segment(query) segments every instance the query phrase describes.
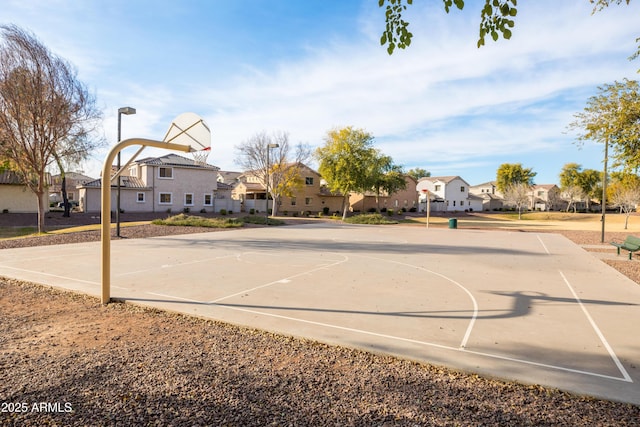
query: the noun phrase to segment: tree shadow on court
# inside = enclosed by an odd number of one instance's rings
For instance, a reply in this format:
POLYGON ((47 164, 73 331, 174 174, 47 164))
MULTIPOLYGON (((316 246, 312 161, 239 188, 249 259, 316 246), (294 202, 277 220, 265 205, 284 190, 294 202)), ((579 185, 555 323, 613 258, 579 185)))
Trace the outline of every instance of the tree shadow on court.
MULTIPOLYGON (((310 240, 306 241, 290 239, 254 239, 220 240, 201 239, 190 236, 183 240, 189 246, 208 246, 229 247, 229 251, 241 247, 246 250, 259 250, 263 251, 274 250, 326 252, 343 253, 377 253, 412 254, 483 255, 534 256, 549 256, 545 253, 505 247, 497 247, 479 244, 477 241, 467 245, 450 245, 422 243, 407 243, 379 240, 381 241, 347 241, 325 240, 310 240)), ((157 246, 153 243, 160 240, 175 241, 175 238, 156 237, 147 241, 150 246, 157 246)))
MULTIPOLYGON (((463 310, 436 310, 414 311, 379 311, 331 308, 274 305, 240 304, 216 302, 173 300, 169 299, 133 298, 113 299, 124 301, 146 303, 161 303, 199 305, 215 307, 223 307, 231 309, 256 311, 263 310, 265 315, 269 315, 271 311, 298 312, 311 312, 316 313, 376 316, 404 318, 442 319, 461 320, 470 320, 474 319, 482 320, 503 319, 524 317, 530 314, 536 304, 548 303, 578 306, 578 301, 572 298, 556 297, 541 293, 489 291, 488 293, 514 299, 509 307, 502 310, 497 309, 479 310, 475 318, 473 309, 463 310)), ((638 304, 623 302, 588 299, 583 299, 581 303, 589 305, 620 306, 637 306, 638 304)))

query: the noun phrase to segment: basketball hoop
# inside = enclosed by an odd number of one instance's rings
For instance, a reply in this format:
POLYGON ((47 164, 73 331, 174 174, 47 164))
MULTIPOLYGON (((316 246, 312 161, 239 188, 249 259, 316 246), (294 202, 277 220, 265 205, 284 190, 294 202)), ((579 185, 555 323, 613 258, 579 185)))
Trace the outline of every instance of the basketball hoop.
POLYGON ((209 155, 211 148, 210 146, 200 150, 191 152, 191 154, 196 165, 202 166, 206 166, 207 164, 207 159, 209 155))

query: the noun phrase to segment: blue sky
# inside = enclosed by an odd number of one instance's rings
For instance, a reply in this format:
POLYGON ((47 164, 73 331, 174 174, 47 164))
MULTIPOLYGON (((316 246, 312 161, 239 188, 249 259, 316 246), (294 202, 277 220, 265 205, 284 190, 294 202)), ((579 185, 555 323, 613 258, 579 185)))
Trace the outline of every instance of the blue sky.
MULTIPOLYGON (((237 170, 234 146, 260 132, 288 131, 291 142, 322 146, 327 131, 335 127, 352 126, 365 129, 375 137, 375 145, 407 169, 420 166, 438 175, 459 175, 473 185, 493 180, 500 163, 520 163, 537 171, 536 184, 556 183, 563 164, 576 161, 586 168, 602 169, 603 146, 591 142, 580 149, 566 127, 601 85, 625 78, 638 79, 639 62, 626 59, 638 48, 635 39, 640 36, 640 2, 611 7, 593 15, 589 0, 540 0, 520 2, 513 37, 476 49, 481 0, 467 1, 464 11, 445 13, 439 0, 418 1, 406 11, 414 37, 411 47, 389 56, 379 44, 385 13, 376 0, 321 1, 317 0, 108 0, 3 0, 1 24, 15 24, 33 32, 51 51, 69 60, 78 69, 78 77, 95 93, 99 107, 104 111, 103 132, 110 146, 116 143, 117 108, 132 105, 138 114, 122 117, 122 138, 138 137, 162 139, 172 119, 187 110, 201 115, 212 130, 212 150, 208 162, 227 170, 237 170)), ((97 178, 108 148, 95 152, 80 169, 97 178)), ((142 156, 167 153, 156 149, 147 149, 142 156)))

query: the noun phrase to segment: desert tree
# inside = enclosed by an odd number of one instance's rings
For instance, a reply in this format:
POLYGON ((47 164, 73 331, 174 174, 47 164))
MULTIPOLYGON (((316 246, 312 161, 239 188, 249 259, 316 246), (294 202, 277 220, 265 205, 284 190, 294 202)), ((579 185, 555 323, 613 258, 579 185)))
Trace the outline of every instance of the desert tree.
POLYGON ((417 181, 421 178, 426 177, 430 177, 431 173, 425 169, 423 168, 418 167, 410 169, 405 174, 411 177, 417 181))
POLYGON ((519 163, 512 164, 510 163, 504 163, 499 166, 496 173, 496 186, 498 190, 504 194, 509 187, 516 184, 526 184, 529 186, 533 185, 533 180, 537 173, 531 168, 525 168, 519 163))
POLYGON ((47 169, 53 162, 73 159, 77 161, 87 157, 92 149, 103 143, 102 138, 91 138, 103 115, 95 106, 95 100, 84 84, 77 79, 77 73, 70 63, 49 51, 34 35, 14 25, 0 26, 0 157, 8 161, 11 167, 36 196, 38 201, 38 231, 43 232, 48 181, 47 169))
POLYGON ((583 111, 574 115, 574 121, 569 124, 568 129, 578 133, 576 142, 581 145, 586 141, 592 141, 605 144, 605 156, 613 158, 613 167, 621 167, 628 171, 637 170, 640 166, 640 86, 637 81, 625 79, 623 81, 598 87, 598 93, 588 99, 587 104, 583 111), (607 151, 611 149, 611 154, 607 151))
POLYGON ((531 188, 529 184, 525 182, 515 182, 507 186, 504 192, 504 199, 507 204, 515 207, 518 213, 518 219, 521 219, 522 212, 528 205, 530 198, 531 188))
POLYGON ((569 212, 572 207, 575 214, 577 211, 577 203, 581 202, 585 199, 585 194, 582 188, 578 185, 565 185, 561 190, 560 195, 561 199, 567 202, 566 212, 569 212))
POLYGON ((235 147, 236 153, 235 161, 245 172, 253 176, 264 186, 269 188, 269 195, 265 196, 273 198, 273 215, 277 215, 277 207, 282 196, 290 194, 294 189, 300 186, 302 165, 311 158, 311 150, 307 144, 299 143, 295 145, 290 144, 288 132, 280 131, 269 133, 262 131, 252 136, 235 147))
POLYGON ((364 130, 351 127, 347 127, 340 129, 333 129, 327 132, 325 139, 325 144, 316 150, 315 155, 319 163, 319 172, 326 181, 328 187, 331 191, 340 193, 344 196, 343 203, 343 220, 345 219, 349 205, 349 197, 351 193, 362 193, 372 188, 373 183, 371 175, 372 171, 371 166, 379 155, 377 150, 373 146, 373 136, 364 130))
POLYGON ((612 184, 608 187, 607 196, 613 206, 619 208, 621 213, 625 214, 625 222, 624 229, 627 229, 630 215, 635 212, 640 201, 640 177, 634 173, 622 172, 612 173, 612 184))

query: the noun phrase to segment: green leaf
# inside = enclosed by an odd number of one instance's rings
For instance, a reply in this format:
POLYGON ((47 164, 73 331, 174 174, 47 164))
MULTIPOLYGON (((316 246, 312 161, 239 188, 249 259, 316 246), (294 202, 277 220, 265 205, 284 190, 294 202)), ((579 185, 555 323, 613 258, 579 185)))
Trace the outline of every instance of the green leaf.
POLYGON ((381 36, 380 43, 381 45, 385 45, 387 42, 387 36, 386 31, 384 34, 383 32, 382 38, 381 36))
POLYGON ((508 29, 505 28, 503 31, 503 37, 506 39, 510 39, 512 35, 512 32, 508 29))

